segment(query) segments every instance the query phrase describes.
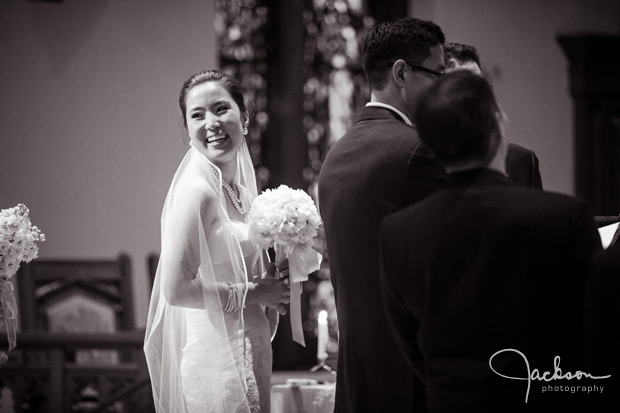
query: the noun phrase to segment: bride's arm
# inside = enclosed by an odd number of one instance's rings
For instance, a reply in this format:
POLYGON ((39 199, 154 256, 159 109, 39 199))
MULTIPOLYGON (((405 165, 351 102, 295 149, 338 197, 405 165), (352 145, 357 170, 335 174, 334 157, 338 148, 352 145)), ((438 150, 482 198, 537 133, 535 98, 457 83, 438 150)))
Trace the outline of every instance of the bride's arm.
MULTIPOLYGON (((225 307, 228 301, 231 287, 226 283, 214 283, 214 278, 207 275, 204 279, 197 278, 201 260, 201 239, 200 227, 205 235, 209 233, 216 219, 219 206, 217 196, 207 184, 195 183, 179 189, 168 216, 174 221, 166 223, 165 234, 162 234, 162 253, 160 262, 162 286, 166 300, 170 305, 201 309, 225 307)), ((271 269, 267 273, 248 282, 234 284, 233 288, 237 289, 238 297, 245 297, 246 304, 257 303, 275 309, 285 315, 283 304, 290 302, 289 288, 282 281, 274 279, 275 269, 271 269)), ((202 248, 207 247, 206 240, 202 240, 202 248)), ((205 272, 210 268, 203 268, 205 272)))
POLYGON ((162 258, 160 264, 163 290, 166 299, 170 305, 201 309, 209 307, 216 307, 218 297, 220 302, 217 307, 221 308, 227 297, 229 288, 227 284, 221 283, 206 283, 197 278, 201 260, 201 242, 200 225, 204 229, 204 233, 208 233, 217 216, 218 203, 217 196, 207 185, 195 184, 179 190, 168 215, 171 222, 166 223, 165 234, 162 234, 162 258))

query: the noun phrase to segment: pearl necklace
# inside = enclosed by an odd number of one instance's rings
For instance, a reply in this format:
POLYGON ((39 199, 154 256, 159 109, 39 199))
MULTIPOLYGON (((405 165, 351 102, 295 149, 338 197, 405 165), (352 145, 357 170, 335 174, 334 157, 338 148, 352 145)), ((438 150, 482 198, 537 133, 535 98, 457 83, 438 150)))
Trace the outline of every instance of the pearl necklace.
MULTIPOLYGON (((227 193, 232 204, 237 211, 242 215, 244 215, 246 211, 240 198, 242 193, 242 188, 240 184, 236 181, 233 183, 239 194, 239 196, 237 196, 232 187, 222 178, 222 186, 227 193)), ((218 180, 220 178, 218 170, 214 166, 210 165, 211 169, 218 180)))

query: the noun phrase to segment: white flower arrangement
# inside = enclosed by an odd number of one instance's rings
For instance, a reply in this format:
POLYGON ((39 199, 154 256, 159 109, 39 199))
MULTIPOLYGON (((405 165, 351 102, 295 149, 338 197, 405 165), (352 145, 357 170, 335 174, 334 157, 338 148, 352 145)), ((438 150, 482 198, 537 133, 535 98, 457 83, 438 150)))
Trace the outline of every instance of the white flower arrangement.
POLYGON ((255 198, 248 215, 249 231, 249 238, 251 242, 263 249, 274 247, 276 254, 276 263, 280 264, 284 259, 288 257, 290 298, 290 316, 292 335, 292 339, 305 347, 305 342, 303 332, 301 312, 301 303, 302 283, 308 279, 308 274, 318 270, 323 256, 311 248, 314 244, 314 239, 317 235, 321 223, 321 219, 313 200, 304 190, 295 190, 285 185, 281 185, 274 190, 268 189, 255 198))
MULTIPOLYGON (((0 327, 5 325, 9 344, 8 350, 11 351, 16 345, 16 327, 17 307, 14 295, 13 283, 9 280, 18 272, 21 262, 29 262, 38 257, 38 248, 36 242, 45 240, 45 236, 38 227, 32 225, 29 216, 29 209, 21 203, 14 207, 0 210, 0 327)), ((0 367, 9 359, 6 353, 0 352, 0 367)))
POLYGON ((12 208, 4 209, 0 211, 0 280, 7 280, 12 278, 17 272, 20 266, 21 262, 29 262, 38 256, 38 247, 36 242, 41 241, 45 241, 45 236, 38 227, 32 225, 29 216, 29 210, 25 205, 21 203, 12 208))
POLYGON ((268 189, 261 193, 253 202, 248 216, 250 240, 261 248, 266 249, 270 247, 282 247, 287 255, 293 252, 296 246, 307 248, 314 246, 314 239, 317 235, 321 223, 321 219, 314 202, 310 196, 302 190, 295 190, 285 185, 281 185, 276 190, 268 189))

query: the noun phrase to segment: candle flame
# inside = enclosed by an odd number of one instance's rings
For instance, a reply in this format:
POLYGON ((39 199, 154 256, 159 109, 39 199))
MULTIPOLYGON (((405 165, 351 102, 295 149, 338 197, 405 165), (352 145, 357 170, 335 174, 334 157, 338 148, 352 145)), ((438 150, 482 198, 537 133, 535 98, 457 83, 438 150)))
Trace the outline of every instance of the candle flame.
POLYGON ((318 315, 318 320, 321 321, 327 321, 327 317, 328 315, 327 311, 323 310, 321 310, 318 315))

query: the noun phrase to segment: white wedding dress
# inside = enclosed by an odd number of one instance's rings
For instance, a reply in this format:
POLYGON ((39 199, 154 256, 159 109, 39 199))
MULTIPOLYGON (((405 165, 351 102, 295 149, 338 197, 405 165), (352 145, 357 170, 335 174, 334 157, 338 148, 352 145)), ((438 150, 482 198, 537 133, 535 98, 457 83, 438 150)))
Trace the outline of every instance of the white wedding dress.
MULTIPOLYGON (((225 393, 237 379, 236 371, 243 369, 247 386, 247 399, 251 413, 270 412, 270 397, 272 354, 269 324, 263 308, 257 304, 245 306, 243 313, 244 329, 230 332, 238 337, 221 337, 226 343, 207 340, 204 338, 216 336, 213 325, 209 321, 208 310, 186 309, 187 341, 183 351, 181 366, 183 389, 189 413, 217 412, 219 407, 219 401, 229 398, 225 393), (234 356, 234 360, 218 360, 217 357, 220 347, 229 342, 239 343, 237 347, 231 349, 234 356)), ((242 248, 247 268, 253 268, 259 258, 257 249, 249 244, 246 224, 238 221, 231 221, 242 248)), ((216 272, 228 271, 228 263, 215 263, 214 268, 216 272)), ((236 321, 234 314, 225 313, 226 318, 230 318, 232 326, 236 321)), ((217 236, 209 241, 218 242, 217 236)), ((220 233, 219 228, 216 233, 220 233)))
MULTIPOLYGON (((264 273, 263 256, 260 250, 249 242, 247 223, 231 220, 228 215, 225 196, 218 174, 213 173, 213 164, 194 148, 190 148, 175 174, 162 211, 162 247, 150 303, 144 348, 152 384, 155 406, 158 413, 269 413, 272 360, 271 342, 278 322, 277 312, 254 303, 245 305, 246 284, 264 273), (223 308, 228 292, 227 281, 236 284, 242 299, 242 309, 226 313, 223 308), (179 284, 183 287, 178 294, 179 284)), ((246 144, 239 149, 237 179, 245 187, 243 203, 249 207, 256 196, 254 172, 246 144)))

